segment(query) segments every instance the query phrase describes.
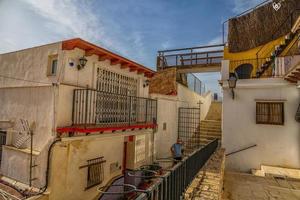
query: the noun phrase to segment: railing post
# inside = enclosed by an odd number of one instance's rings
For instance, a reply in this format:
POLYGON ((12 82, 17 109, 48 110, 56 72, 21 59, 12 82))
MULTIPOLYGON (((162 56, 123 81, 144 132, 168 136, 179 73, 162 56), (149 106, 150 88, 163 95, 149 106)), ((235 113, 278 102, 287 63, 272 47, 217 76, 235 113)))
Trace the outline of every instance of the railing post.
POLYGON ((130 95, 129 98, 129 107, 128 112, 129 116, 127 117, 129 117, 128 121, 128 125, 132 124, 131 123, 131 105, 132 101, 131 103, 132 100, 130 95))
POLYGON ((147 114, 148 110, 148 99, 146 99, 146 105, 145 118, 145 123, 147 123, 147 116, 148 112, 147 114))
POLYGON ((87 118, 88 112, 88 94, 89 90, 87 89, 86 88, 86 92, 85 105, 86 103, 85 108, 85 127, 87 124, 87 120, 88 116, 87 118))

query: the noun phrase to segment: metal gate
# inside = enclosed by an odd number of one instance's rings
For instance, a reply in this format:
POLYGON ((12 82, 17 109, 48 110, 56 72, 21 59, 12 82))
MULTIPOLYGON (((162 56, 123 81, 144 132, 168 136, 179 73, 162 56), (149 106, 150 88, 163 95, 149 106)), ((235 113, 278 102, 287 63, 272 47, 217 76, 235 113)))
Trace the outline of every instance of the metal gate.
POLYGON ((6 132, 4 131, 0 131, 0 146, 1 144, 0 149, 0 162, 1 164, 2 154, 2 145, 5 145, 6 143, 6 132))
POLYGON ((184 144, 184 148, 187 153, 189 153, 200 147, 200 108, 187 108, 181 107, 180 109, 179 107, 178 127, 178 138, 182 140, 184 144))

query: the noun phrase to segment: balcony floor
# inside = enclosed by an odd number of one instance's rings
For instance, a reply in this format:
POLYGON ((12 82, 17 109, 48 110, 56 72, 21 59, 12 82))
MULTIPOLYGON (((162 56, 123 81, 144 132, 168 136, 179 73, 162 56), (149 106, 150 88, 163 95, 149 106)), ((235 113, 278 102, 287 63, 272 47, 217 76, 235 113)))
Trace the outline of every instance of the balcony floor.
POLYGON ((120 131, 140 129, 146 129, 150 128, 152 129, 156 127, 157 125, 153 123, 147 123, 149 124, 141 123, 136 123, 138 124, 127 125, 129 124, 123 125, 105 125, 107 126, 99 125, 76 125, 65 127, 63 127, 57 128, 57 133, 60 135, 64 133, 71 133, 69 132, 75 133, 73 132, 82 133, 98 133, 120 131))

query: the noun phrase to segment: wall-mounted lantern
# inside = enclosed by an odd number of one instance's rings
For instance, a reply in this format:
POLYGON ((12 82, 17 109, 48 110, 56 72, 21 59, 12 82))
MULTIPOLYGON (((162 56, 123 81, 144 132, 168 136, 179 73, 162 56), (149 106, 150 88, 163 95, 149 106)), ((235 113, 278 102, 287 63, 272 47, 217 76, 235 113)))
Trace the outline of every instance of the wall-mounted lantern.
POLYGON ((144 81, 143 86, 144 88, 148 86, 150 82, 148 79, 144 81))
POLYGON ((230 90, 231 88, 232 95, 232 99, 236 98, 235 97, 234 88, 236 88, 237 79, 238 79, 235 73, 230 73, 229 76, 228 83, 230 90))
POLYGON ((87 59, 83 56, 84 57, 80 57, 79 60, 79 64, 77 66, 78 70, 80 70, 84 68, 87 62, 87 59))

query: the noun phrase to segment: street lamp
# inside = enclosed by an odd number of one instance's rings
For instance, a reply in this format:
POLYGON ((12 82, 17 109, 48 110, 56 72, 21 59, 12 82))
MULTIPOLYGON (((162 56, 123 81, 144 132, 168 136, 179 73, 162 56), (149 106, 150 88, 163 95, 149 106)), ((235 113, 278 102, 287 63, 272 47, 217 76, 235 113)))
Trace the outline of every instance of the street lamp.
POLYGON ((79 60, 79 64, 77 66, 78 70, 80 70, 84 68, 87 62, 87 59, 83 56, 84 57, 80 57, 79 60))
POLYGON ((231 88, 232 95, 232 99, 236 98, 235 97, 234 88, 236 88, 237 78, 237 77, 235 73, 231 73, 230 72, 228 82, 230 90, 231 88))

